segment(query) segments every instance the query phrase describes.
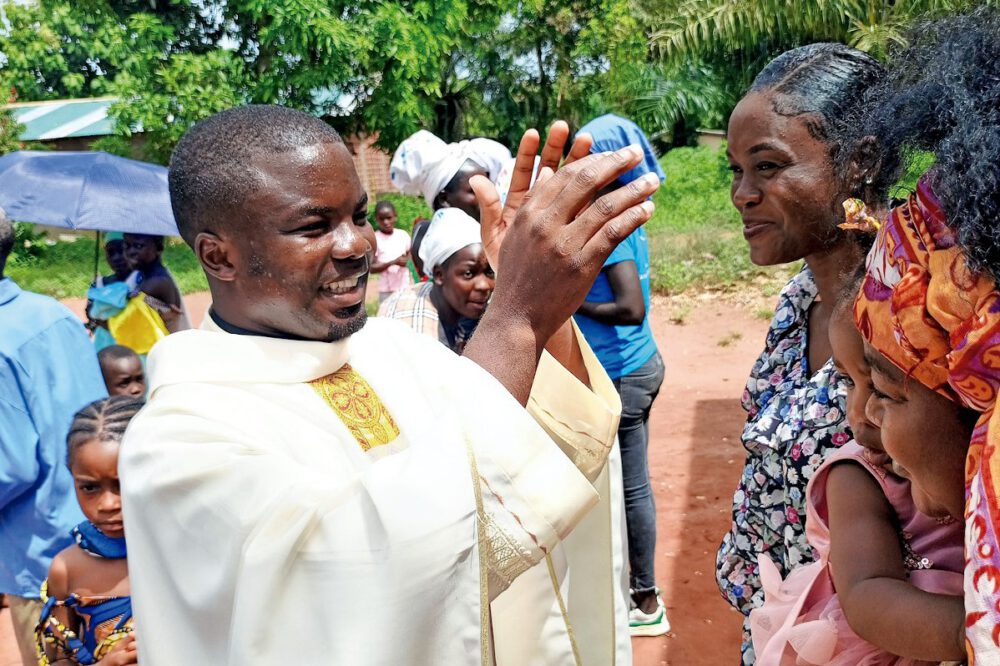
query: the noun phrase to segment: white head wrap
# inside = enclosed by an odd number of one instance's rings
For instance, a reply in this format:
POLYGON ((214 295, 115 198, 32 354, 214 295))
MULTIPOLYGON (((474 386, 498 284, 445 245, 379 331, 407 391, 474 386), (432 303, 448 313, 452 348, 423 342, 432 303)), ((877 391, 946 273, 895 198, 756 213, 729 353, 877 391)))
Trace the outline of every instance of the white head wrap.
POLYGON ((424 271, 428 277, 433 277, 434 268, 442 264, 458 251, 470 245, 481 243, 481 225, 459 208, 441 208, 435 213, 419 247, 419 256, 423 264, 424 271))
POLYGON ((485 170, 492 181, 496 182, 505 163, 511 159, 511 152, 500 143, 487 139, 479 138, 448 144, 427 130, 420 130, 401 143, 394 155, 390 165, 390 178, 396 188, 405 194, 422 195, 429 206, 433 208, 435 198, 455 176, 467 160, 472 160, 485 170))

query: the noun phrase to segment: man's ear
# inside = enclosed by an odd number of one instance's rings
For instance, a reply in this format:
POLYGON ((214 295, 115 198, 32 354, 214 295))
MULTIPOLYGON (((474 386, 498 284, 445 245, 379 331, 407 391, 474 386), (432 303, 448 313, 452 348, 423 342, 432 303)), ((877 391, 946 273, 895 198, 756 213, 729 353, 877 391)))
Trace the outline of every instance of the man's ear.
POLYGON ((858 144, 847 166, 847 182, 848 188, 852 195, 859 197, 870 205, 883 203, 875 200, 875 191, 882 163, 881 155, 878 149, 878 139, 873 136, 866 136, 858 144))
POLYGON ((227 282, 235 279, 237 272, 234 260, 238 260, 238 253, 229 241, 210 231, 202 231, 195 237, 194 250, 203 268, 207 274, 221 281, 227 282))

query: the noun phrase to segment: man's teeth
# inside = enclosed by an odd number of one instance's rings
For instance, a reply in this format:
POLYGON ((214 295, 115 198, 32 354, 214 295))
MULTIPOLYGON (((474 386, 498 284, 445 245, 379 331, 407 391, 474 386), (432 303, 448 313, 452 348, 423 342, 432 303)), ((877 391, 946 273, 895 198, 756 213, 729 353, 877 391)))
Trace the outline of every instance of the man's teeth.
POLYGON ((359 285, 361 278, 355 278, 328 283, 322 288, 326 291, 334 293, 345 293, 353 289, 359 285))

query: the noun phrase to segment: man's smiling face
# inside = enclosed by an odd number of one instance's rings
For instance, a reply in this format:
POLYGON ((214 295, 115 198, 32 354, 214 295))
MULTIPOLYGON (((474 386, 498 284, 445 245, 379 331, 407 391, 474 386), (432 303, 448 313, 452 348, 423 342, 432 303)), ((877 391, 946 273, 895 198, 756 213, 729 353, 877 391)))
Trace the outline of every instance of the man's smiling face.
POLYGON ((367 221, 368 198, 360 182, 347 148, 341 143, 319 143, 284 152, 258 156, 251 165, 259 182, 236 213, 244 219, 231 221, 228 241, 235 272, 234 284, 239 300, 238 308, 255 332, 322 341, 340 340, 362 329, 367 317, 364 305, 369 266, 376 243, 374 231, 367 221))

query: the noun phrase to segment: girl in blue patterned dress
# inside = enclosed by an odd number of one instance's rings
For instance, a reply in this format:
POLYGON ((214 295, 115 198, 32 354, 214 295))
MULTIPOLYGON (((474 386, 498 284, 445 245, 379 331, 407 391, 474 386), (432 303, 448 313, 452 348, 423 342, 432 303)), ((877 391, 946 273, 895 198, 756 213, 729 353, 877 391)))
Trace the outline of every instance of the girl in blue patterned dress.
MULTIPOLYGON (((852 196, 880 202, 887 188, 876 169, 865 164, 864 140, 853 136, 863 93, 883 77, 881 65, 865 54, 838 44, 815 44, 786 52, 766 66, 734 111, 729 124, 727 155, 733 175, 731 198, 741 215, 752 261, 758 265, 776 265, 804 260, 805 266, 782 290, 764 348, 751 373, 742 399, 749 416, 741 438, 747 453, 745 468, 734 497, 732 526, 717 555, 717 581, 726 599, 745 615, 763 602, 757 557, 765 552, 785 577, 793 567, 815 560, 805 537, 805 488, 814 471, 827 457, 852 438, 845 418, 846 389, 833 364, 827 330, 831 310, 851 268, 861 263, 871 239, 837 228, 844 221, 843 202, 852 196)), ((754 654, 745 623, 742 663, 754 664, 754 654)))
POLYGON ((144 403, 132 397, 114 396, 90 404, 75 415, 68 437, 68 465, 72 473, 77 497, 86 520, 72 530, 75 544, 63 550, 54 558, 41 594, 44 606, 36 632, 41 666, 61 664, 98 664, 102 666, 124 666, 138 663, 133 625, 117 466, 119 445, 127 425, 144 403))

